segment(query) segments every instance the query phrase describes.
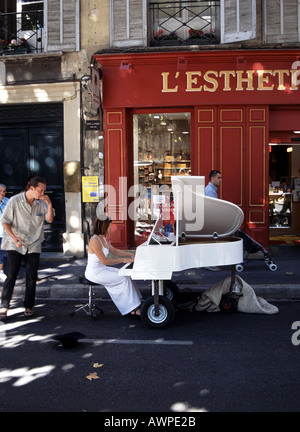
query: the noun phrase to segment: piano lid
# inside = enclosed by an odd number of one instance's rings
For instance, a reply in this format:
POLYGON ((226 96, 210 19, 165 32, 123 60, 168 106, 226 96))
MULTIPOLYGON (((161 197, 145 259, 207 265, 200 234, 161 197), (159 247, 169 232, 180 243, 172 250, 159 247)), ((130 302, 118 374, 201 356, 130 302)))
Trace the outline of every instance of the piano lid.
POLYGON ((244 217, 243 211, 236 205, 227 201, 213 198, 205 196, 205 176, 171 176, 176 222, 176 237, 217 238, 231 235, 239 229, 243 221, 244 217))

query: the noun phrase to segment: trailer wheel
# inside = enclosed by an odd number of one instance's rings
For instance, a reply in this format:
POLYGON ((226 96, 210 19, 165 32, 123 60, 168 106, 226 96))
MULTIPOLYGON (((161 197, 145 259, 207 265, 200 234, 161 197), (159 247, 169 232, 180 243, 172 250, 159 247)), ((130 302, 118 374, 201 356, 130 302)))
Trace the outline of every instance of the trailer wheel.
POLYGON ((277 269, 277 265, 273 263, 269 265, 269 269, 272 271, 276 271, 277 269))
POLYGON ((242 264, 237 264, 236 267, 236 271, 241 272, 242 272, 244 267, 243 266, 242 264))
POLYGON ((167 298, 163 296, 159 296, 159 313, 157 317, 155 314, 154 296, 153 296, 146 299, 143 303, 141 309, 141 318, 144 323, 149 327, 156 328, 166 328, 173 320, 175 316, 175 309, 172 302, 167 298))
POLYGON ((179 293, 179 289, 176 283, 171 280, 164 280, 163 283, 164 292, 164 296, 171 301, 174 302, 178 296, 179 293))

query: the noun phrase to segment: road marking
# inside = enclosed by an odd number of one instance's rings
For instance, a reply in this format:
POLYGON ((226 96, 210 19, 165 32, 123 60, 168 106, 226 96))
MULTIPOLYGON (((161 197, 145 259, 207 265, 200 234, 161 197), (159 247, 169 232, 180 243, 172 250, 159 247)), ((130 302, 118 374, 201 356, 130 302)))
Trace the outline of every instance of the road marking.
POLYGON ((88 343, 92 343, 96 345, 109 344, 133 344, 154 345, 193 345, 193 341, 177 341, 160 339, 152 340, 137 340, 131 339, 133 340, 121 339, 83 339, 79 342, 88 343))

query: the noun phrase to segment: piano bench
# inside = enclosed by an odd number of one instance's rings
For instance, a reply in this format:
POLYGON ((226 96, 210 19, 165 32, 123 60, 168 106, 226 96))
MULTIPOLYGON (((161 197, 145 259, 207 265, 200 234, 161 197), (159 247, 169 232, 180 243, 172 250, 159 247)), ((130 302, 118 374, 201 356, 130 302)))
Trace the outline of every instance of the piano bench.
POLYGON ((96 314, 96 309, 100 311, 101 314, 104 313, 103 310, 93 303, 93 286, 101 286, 101 284, 95 283, 88 280, 84 275, 80 275, 79 278, 79 283, 89 287, 88 292, 88 301, 86 304, 81 306, 71 313, 71 316, 74 316, 76 312, 82 310, 89 316, 95 319, 96 319, 97 315, 96 314))
POLYGON ((80 275, 79 278, 79 282, 84 285, 95 286, 101 286, 101 284, 95 283, 87 279, 84 275, 80 275))

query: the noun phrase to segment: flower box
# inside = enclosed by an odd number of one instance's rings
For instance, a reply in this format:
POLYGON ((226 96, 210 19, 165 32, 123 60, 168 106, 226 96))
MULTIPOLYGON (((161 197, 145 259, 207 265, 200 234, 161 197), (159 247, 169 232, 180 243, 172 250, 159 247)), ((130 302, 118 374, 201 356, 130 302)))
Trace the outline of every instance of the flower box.
POLYGON ((154 44, 157 46, 176 46, 180 45, 180 41, 178 40, 161 40, 163 41, 158 41, 154 44))
POLYGON ((11 39, 10 41, 6 40, 4 40, 0 41, 0 48, 2 51, 2 55, 5 56, 16 55, 25 54, 29 52, 30 52, 30 46, 26 39, 24 38, 20 38, 22 39, 11 39))
POLYGON ((4 50, 2 51, 2 55, 5 56, 17 55, 26 54, 28 53, 28 49, 26 48, 19 48, 17 49, 10 49, 4 50))

